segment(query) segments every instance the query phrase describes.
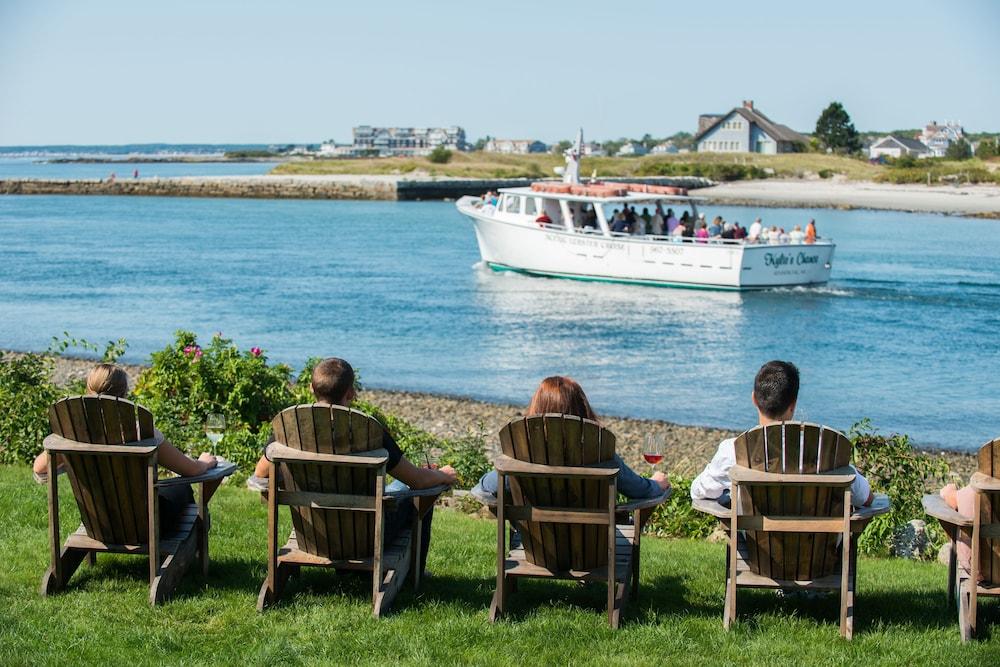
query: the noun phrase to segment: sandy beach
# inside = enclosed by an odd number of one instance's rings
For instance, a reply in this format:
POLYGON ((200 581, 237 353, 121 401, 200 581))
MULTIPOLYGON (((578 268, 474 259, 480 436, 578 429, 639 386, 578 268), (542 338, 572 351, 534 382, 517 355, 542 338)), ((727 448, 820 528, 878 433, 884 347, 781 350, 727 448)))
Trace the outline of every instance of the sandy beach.
MULTIPOLYGON (((370 388, 363 391, 362 397, 438 437, 451 438, 482 432, 485 436, 488 450, 497 442, 496 434, 507 421, 522 414, 526 406, 482 401, 462 397, 383 389, 370 388)), ((618 436, 618 451, 630 466, 639 471, 646 471, 649 467, 642 459, 642 450, 645 434, 659 433, 665 436, 665 468, 671 472, 688 477, 696 475, 711 459, 721 439, 735 436, 739 432, 727 429, 685 425, 659 420, 649 420, 607 415, 602 415, 602 422, 618 436)), ((72 380, 83 379, 95 363, 91 360, 68 357, 59 357, 54 368, 53 380, 61 386, 72 380)), ((972 453, 932 450, 946 458, 958 479, 966 480, 975 471, 976 461, 972 453)), ((129 374, 133 385, 144 367, 140 365, 123 365, 129 374)))
POLYGON ((711 203, 744 206, 792 207, 799 208, 838 208, 843 209, 860 208, 954 215, 1000 218, 1000 186, 986 185, 946 186, 900 185, 858 181, 769 179, 767 180, 735 181, 693 191, 694 195, 707 198, 711 203))

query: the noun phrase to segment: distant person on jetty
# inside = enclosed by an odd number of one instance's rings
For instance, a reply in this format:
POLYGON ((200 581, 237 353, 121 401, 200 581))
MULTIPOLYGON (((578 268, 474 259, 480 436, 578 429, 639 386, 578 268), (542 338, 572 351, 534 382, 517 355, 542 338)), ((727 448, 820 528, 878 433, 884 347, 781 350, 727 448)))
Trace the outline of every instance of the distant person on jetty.
MULTIPOLYGON (((439 469, 417 467, 406 458, 388 431, 383 430, 382 447, 388 452, 386 470, 396 481, 386 487, 387 492, 404 490, 408 487, 414 489, 430 488, 441 484, 452 485, 456 480, 456 471, 450 466, 443 466, 439 469)), ((317 364, 312 373, 310 388, 319 405, 336 405, 348 407, 358 394, 355 388, 355 372, 349 363, 340 358, 327 358, 317 364)), ((391 543, 395 536, 408 527, 415 511, 412 501, 398 502, 394 511, 386 512, 386 543, 391 543)), ((247 487, 259 491, 266 490, 270 464, 263 455, 255 467, 254 476, 247 481, 247 487)), ((425 567, 431 534, 432 509, 425 519, 422 533, 421 572, 425 567)))
POLYGON ((756 244, 761 240, 761 236, 763 229, 761 218, 757 217, 749 227, 747 233, 747 240, 749 243, 756 244))
POLYGON ((812 244, 816 242, 817 236, 815 223, 815 219, 810 219, 807 225, 805 232, 805 237, 804 239, 806 244, 812 244))
MULTIPOLYGON (((184 477, 201 475, 216 466, 216 457, 209 453, 204 453, 196 460, 189 457, 172 444, 169 440, 164 440, 156 450, 158 464, 184 477)), ((107 395, 125 399, 128 393, 128 377, 124 370, 111 364, 102 363, 94 367, 87 376, 86 387, 87 395, 107 395)), ((192 487, 188 484, 163 487, 158 489, 160 527, 162 532, 173 527, 185 507, 194 502, 192 487)), ((43 451, 34 459, 33 468, 35 480, 41 483, 47 482, 48 462, 48 451, 43 451)), ((205 483, 205 502, 213 495, 221 480, 205 483)), ((62 472, 64 465, 58 456, 58 471, 62 472)), ((157 436, 163 435, 156 431, 157 436)))
MULTIPOLYGON (((580 385, 569 377, 561 376, 552 376, 544 379, 536 391, 524 416, 551 414, 572 415, 599 423, 600 421, 591 407, 588 399, 580 385)), ((671 487, 666 473, 657 471, 648 479, 637 474, 623 461, 619 455, 615 453, 614 460, 619 467, 618 491, 630 499, 644 499, 658 496, 671 487)), ((473 491, 477 496, 496 499, 498 489, 498 476, 495 470, 485 474, 473 491)))
POLYGON ((133 177, 134 179, 138 179, 139 177, 139 171, 136 167, 133 172, 133 177))
MULTIPOLYGON (((789 362, 775 360, 765 363, 756 374, 751 400, 758 413, 758 425, 765 426, 793 420, 800 383, 799 370, 789 362)), ((726 506, 730 506, 731 481, 729 477, 729 471, 735 463, 735 438, 729 438, 720 442, 717 452, 704 470, 696 477, 691 486, 691 499, 715 500, 726 506)), ((858 507, 870 505, 874 498, 869 482, 855 469, 856 476, 851 486, 852 505, 858 507)))

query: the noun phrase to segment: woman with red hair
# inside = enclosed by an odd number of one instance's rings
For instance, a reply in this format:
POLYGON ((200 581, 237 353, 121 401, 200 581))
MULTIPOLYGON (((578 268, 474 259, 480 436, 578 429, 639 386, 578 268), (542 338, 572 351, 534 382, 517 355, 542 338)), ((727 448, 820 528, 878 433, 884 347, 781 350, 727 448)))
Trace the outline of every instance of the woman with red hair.
MULTIPOLYGON (((572 415, 600 423, 580 385, 571 378, 563 376, 552 376, 544 379, 536 391, 526 412, 526 416, 550 414, 561 414, 572 415)), ((663 472, 655 472, 651 478, 644 478, 632 470, 616 453, 613 460, 619 465, 618 491, 630 499, 644 499, 658 496, 670 487, 670 482, 663 472)), ((498 475, 494 469, 483 476, 473 493, 484 499, 495 498, 497 494, 498 475)))

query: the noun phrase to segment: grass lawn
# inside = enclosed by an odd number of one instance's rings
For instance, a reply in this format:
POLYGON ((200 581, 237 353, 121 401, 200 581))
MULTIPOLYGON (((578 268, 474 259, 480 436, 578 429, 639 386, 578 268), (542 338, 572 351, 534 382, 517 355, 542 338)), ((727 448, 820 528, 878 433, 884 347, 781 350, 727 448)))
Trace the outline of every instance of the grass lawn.
MULTIPOLYGON (((996 665, 1000 659, 1000 607, 994 599, 982 605, 986 638, 962 647, 955 614, 945 603, 945 568, 939 564, 864 559, 860 562, 855 639, 851 644, 838 638, 836 596, 818 600, 779 599, 770 591, 740 593, 741 619, 729 634, 722 629, 724 546, 687 540, 644 540, 641 596, 627 608, 622 629, 614 633, 606 625, 603 587, 543 582, 524 582, 512 599, 512 617, 494 626, 487 622, 487 608, 493 591, 495 524, 442 509, 436 517, 429 566, 435 575, 417 595, 407 588, 397 597, 394 614, 377 622, 370 615, 370 584, 365 578, 304 569, 302 579, 291 581, 284 603, 262 615, 255 611, 256 596, 265 572, 265 507, 246 489, 223 487, 213 501, 212 568, 207 580, 191 572, 172 601, 154 610, 148 606, 145 558, 103 555, 95 568, 81 567, 64 593, 44 600, 36 592, 47 561, 45 488, 34 484, 28 468, 0 466, 0 664, 162 663, 287 664, 373 663, 504 664, 640 663, 695 664, 875 664, 996 665)), ((64 534, 78 525, 78 514, 67 483, 60 484, 64 534)))

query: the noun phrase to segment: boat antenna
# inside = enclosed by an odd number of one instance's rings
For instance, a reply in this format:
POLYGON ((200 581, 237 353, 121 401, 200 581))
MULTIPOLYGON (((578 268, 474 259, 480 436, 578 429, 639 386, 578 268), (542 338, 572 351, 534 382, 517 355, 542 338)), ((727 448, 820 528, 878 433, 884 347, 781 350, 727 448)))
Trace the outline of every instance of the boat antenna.
POLYGON ((583 141, 583 130, 581 126, 578 132, 575 144, 564 152, 566 163, 563 175, 563 182, 575 184, 579 183, 579 158, 582 153, 583 141))

